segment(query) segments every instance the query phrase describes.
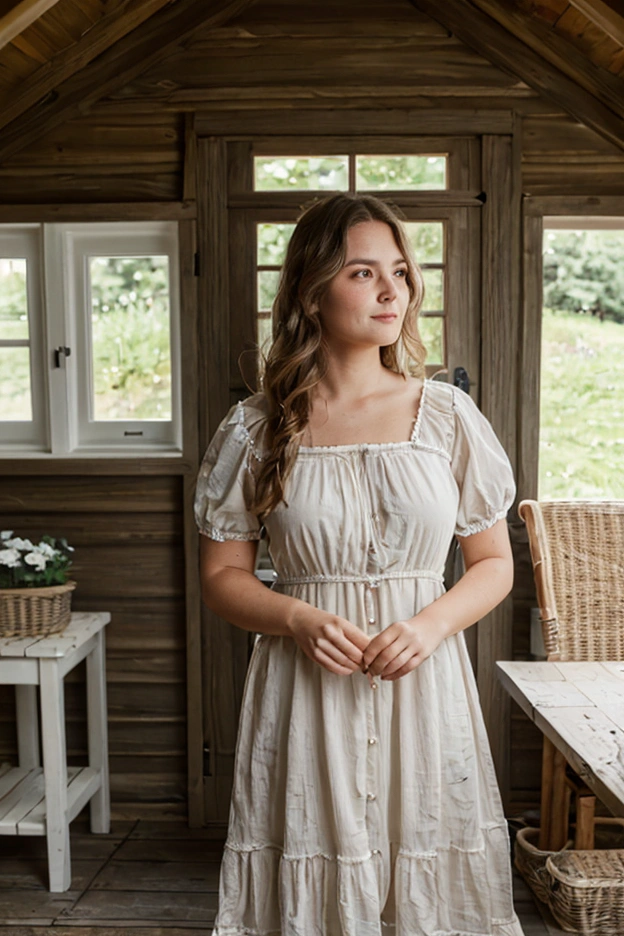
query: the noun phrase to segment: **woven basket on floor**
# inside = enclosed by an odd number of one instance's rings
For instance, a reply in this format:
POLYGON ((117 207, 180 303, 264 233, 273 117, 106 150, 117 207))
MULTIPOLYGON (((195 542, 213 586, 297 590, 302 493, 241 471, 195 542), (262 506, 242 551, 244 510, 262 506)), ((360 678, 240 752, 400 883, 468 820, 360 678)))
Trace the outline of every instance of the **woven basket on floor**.
POLYGON ((41 636, 61 632, 70 621, 72 593, 77 583, 69 580, 66 584, 41 587, 12 589, 0 589, 0 638, 41 636))
MULTIPOLYGON (((545 863, 549 882, 548 905, 553 915, 565 930, 585 936, 620 936, 624 931, 624 847, 587 850, 571 850, 550 855, 545 863)), ((619 832, 620 844, 624 844, 624 820, 601 818, 595 820, 597 844, 601 842, 603 831, 619 832)))
MULTIPOLYGON (((528 826, 518 830, 515 841, 514 852, 514 864, 537 898, 547 904, 549 890, 548 886, 549 878, 546 871, 546 862, 548 857, 560 854, 560 852, 545 851, 538 849, 537 844, 539 837, 540 829, 528 826)), ((570 839, 563 848, 569 849, 573 844, 570 839)))

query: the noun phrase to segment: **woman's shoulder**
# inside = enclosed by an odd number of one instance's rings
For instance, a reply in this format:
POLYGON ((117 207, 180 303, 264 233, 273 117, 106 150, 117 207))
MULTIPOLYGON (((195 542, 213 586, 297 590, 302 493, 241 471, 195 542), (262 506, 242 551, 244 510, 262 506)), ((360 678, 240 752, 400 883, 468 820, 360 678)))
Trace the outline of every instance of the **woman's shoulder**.
POLYGON ((420 405, 415 434, 415 440, 420 447, 436 452, 446 458, 450 460, 455 434, 455 418, 454 413, 456 388, 447 383, 430 379, 424 379, 420 405))

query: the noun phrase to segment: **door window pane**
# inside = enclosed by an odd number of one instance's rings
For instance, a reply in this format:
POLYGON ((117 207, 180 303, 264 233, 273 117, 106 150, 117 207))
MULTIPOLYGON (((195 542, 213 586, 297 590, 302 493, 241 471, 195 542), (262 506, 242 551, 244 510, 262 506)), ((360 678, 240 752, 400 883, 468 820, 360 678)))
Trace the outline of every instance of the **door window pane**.
POLYGON ((133 257, 108 257, 90 257, 90 284, 94 414, 95 420, 170 420, 172 411, 171 396, 171 359, 170 336, 169 269, 168 256, 133 257))
POLYGON ((268 265, 280 265, 284 262, 287 246, 295 226, 294 224, 263 223, 257 225, 257 261, 259 266, 268 265))
POLYGON ((0 410, 2 421, 29 421, 33 419, 31 396, 30 363, 30 353, 28 347, 0 347, 0 410))
POLYGON ((420 334, 427 351, 426 360, 426 365, 442 365, 444 361, 444 319, 440 316, 424 316, 420 315, 418 322, 420 334))
POLYGON ((313 190, 346 190, 348 186, 348 156, 273 157, 254 157, 254 187, 256 191, 313 190))
POLYGON ((0 258, 0 340, 16 340, 29 338, 26 275, 26 259, 16 258, 0 258))
POLYGON ((356 186, 358 190, 433 190, 446 188, 446 156, 424 156, 420 155, 392 156, 385 155, 381 156, 369 155, 356 157, 356 186))
POLYGON ((258 311, 264 311, 271 310, 277 291, 280 275, 280 271, 260 271, 258 274, 258 311))
POLYGON ((419 264, 433 263, 440 264, 444 263, 444 253, 443 249, 444 239, 444 227, 443 222, 406 222, 407 233, 419 264))
POLYGON ((425 286, 425 296, 422 308, 425 311, 443 311, 444 307, 443 294, 443 270, 439 269, 425 269, 422 270, 425 286))

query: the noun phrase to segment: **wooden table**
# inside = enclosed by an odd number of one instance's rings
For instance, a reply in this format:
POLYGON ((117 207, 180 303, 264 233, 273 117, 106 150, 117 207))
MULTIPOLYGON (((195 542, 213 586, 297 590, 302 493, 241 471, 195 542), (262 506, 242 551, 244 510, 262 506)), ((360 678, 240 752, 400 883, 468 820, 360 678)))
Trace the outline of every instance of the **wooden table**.
POLYGON ((110 620, 110 613, 73 613, 68 627, 59 634, 42 637, 0 639, 0 684, 15 684, 19 767, 0 766, 0 835, 47 835, 50 891, 65 892, 70 886, 69 824, 89 800, 92 832, 107 833, 110 827, 104 627, 110 620), (88 743, 88 767, 67 767, 64 704, 64 676, 86 657, 88 743), (41 762, 36 686, 40 688, 42 767, 41 762))
MULTIPOLYGON (((563 766, 560 772, 562 778, 566 760, 582 780, 616 816, 624 817, 624 662, 514 662, 497 662, 497 674, 506 690, 544 734, 546 753, 549 741, 557 752, 563 766)), ((548 790, 542 782, 542 831, 540 847, 559 848, 567 834, 567 808, 563 787, 548 790), (550 819, 551 809, 566 810, 566 815, 557 820, 562 825, 547 833, 544 822, 545 815, 550 819)), ((584 820, 577 814, 577 823, 584 820)))

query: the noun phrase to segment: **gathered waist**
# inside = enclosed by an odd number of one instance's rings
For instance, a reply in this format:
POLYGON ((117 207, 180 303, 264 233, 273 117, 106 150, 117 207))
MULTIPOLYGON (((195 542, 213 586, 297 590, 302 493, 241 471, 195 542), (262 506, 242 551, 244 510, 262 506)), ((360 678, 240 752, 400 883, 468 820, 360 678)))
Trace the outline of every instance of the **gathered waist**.
POLYGON ((278 576, 275 585, 326 584, 352 583, 365 585, 371 588, 378 588, 384 581, 418 579, 424 579, 434 581, 443 584, 443 573, 428 569, 413 569, 411 570, 391 571, 381 572, 377 574, 329 575, 324 574, 296 576, 278 576))

